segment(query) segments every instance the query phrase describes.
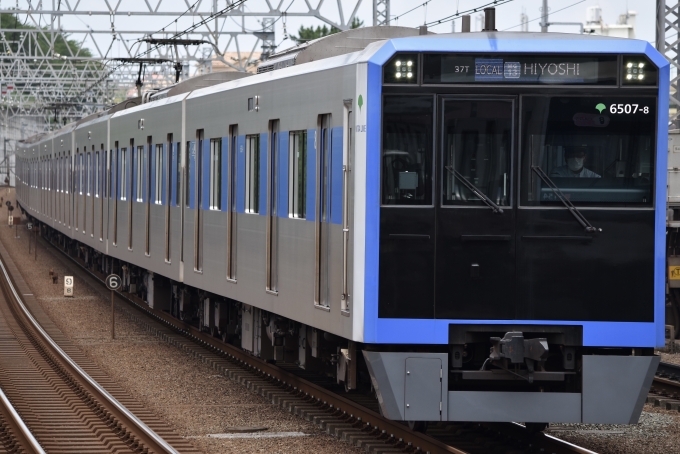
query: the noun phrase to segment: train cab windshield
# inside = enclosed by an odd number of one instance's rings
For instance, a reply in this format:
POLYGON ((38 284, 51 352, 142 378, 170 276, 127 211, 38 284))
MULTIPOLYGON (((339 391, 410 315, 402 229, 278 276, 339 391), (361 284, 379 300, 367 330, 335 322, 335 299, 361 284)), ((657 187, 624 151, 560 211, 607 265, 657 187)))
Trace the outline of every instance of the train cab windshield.
POLYGON ((654 176, 654 140, 656 103, 653 97, 622 98, 618 97, 586 97, 524 96, 521 105, 522 127, 522 180, 521 189, 522 205, 541 206, 561 203, 555 189, 549 183, 553 183, 566 198, 577 206, 624 206, 651 207, 654 176), (541 171, 552 181, 546 181, 538 175, 541 171))

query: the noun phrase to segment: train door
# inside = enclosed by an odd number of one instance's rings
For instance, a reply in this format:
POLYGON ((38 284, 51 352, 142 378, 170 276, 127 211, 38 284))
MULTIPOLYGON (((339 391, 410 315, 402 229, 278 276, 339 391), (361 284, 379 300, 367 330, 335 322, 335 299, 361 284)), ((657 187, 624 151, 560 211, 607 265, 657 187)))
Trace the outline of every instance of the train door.
POLYGON ((144 163, 145 166, 143 174, 144 181, 143 196, 145 211, 145 255, 150 255, 150 235, 151 223, 150 219, 151 201, 151 183, 153 174, 152 165, 153 159, 152 146, 152 138, 150 135, 147 139, 147 145, 145 150, 144 163))
POLYGON ((90 183, 89 194, 91 206, 90 207, 91 225, 90 236, 94 238, 95 224, 95 198, 98 197, 98 188, 99 154, 95 151, 95 147, 93 144, 90 159, 90 183))
POLYGON ((228 170, 228 190, 226 195, 228 199, 227 208, 227 270, 226 277, 228 281, 236 282, 236 253, 235 249, 236 227, 236 193, 237 157, 238 135, 238 125, 230 125, 229 130, 228 170))
POLYGON ((205 177, 204 172, 205 171, 204 158, 210 153, 203 149, 210 141, 206 142, 204 135, 204 130, 197 130, 197 147, 195 151, 194 182, 195 205, 194 220, 194 271, 200 272, 204 269, 202 268, 203 260, 203 216, 202 209, 209 209, 209 207, 204 207, 203 201, 204 197, 204 189, 203 185, 205 177))
POLYGON ((99 154, 100 166, 98 170, 99 174, 98 189, 100 211, 99 224, 99 240, 103 242, 104 222, 104 198, 106 195, 106 151, 103 144, 101 144, 101 149, 99 154))
POLYGON ((277 185, 278 180, 277 176, 278 170, 278 138, 279 120, 273 120, 269 122, 269 149, 267 166, 268 170, 267 215, 266 238, 266 292, 277 294, 277 278, 278 274, 277 270, 278 260, 277 255, 278 249, 277 245, 278 233, 277 213, 278 197, 277 185))
POLYGON ((512 163, 514 136, 515 98, 458 98, 440 97, 438 104, 439 112, 439 152, 437 156, 438 184, 436 207, 435 318, 478 319, 513 319, 515 315, 515 214, 512 195, 512 163))
POLYGON ((79 152, 79 148, 76 151, 76 165, 75 176, 77 183, 77 188, 74 192, 73 196, 75 208, 74 218, 74 222, 75 230, 79 232, 80 224, 80 197, 83 193, 83 171, 84 161, 83 154, 79 152))
POLYGON ((68 224, 68 228, 71 229, 72 221, 72 199, 74 194, 73 175, 73 157, 69 149, 67 157, 66 193, 67 193, 65 202, 67 210, 67 214, 66 219, 68 224))
POLYGON ((87 216, 88 212, 88 199, 91 198, 91 181, 92 157, 90 151, 85 153, 84 181, 85 185, 83 192, 83 213, 82 224, 83 234, 85 234, 87 230, 87 226, 88 218, 87 216))
POLYGON ((316 193, 317 197, 316 224, 316 285, 315 304, 322 307, 329 307, 329 297, 328 292, 329 282, 328 267, 329 263, 330 198, 330 149, 331 119, 330 115, 319 115, 316 144, 317 148, 317 184, 316 193))
POLYGON ((128 249, 133 251, 133 242, 134 222, 133 224, 134 207, 135 203, 142 202, 142 178, 144 151, 145 147, 143 145, 139 145, 135 148, 131 140, 131 160, 130 199, 128 205, 128 249))
POLYGON ((434 95, 386 95, 383 99, 383 125, 382 136, 381 189, 379 279, 379 318, 432 318, 434 314, 434 272, 435 212, 433 204, 434 95))
POLYGON ((171 163, 173 138, 172 134, 168 134, 167 139, 167 143, 163 145, 162 149, 164 166, 163 171, 163 186, 162 184, 163 196, 162 203, 164 204, 165 220, 165 240, 164 244, 165 252, 165 261, 170 263, 170 240, 171 234, 170 230, 171 222, 171 209, 170 211, 172 194, 171 184, 172 180, 172 165, 171 163))
POLYGON ((56 158, 54 154, 53 154, 50 160, 50 177, 51 181, 50 186, 50 203, 51 217, 53 221, 56 221, 56 205, 57 195, 56 163, 56 158))

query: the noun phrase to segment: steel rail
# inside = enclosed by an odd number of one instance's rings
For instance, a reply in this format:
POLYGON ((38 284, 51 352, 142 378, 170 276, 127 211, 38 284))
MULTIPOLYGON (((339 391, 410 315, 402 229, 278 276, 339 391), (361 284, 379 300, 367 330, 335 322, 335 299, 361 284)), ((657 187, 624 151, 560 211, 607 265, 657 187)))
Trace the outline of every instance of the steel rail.
POLYGON ((7 424, 11 427, 12 433, 23 448, 37 454, 46 454, 42 447, 32 434, 3 391, 0 388, 0 405, 2 408, 2 412, 5 416, 7 424))
POLYGON ((680 366, 670 363, 661 362, 653 379, 652 387, 658 390, 662 390, 666 392, 677 393, 680 389, 680 366), (678 378, 670 378, 667 376, 670 373, 674 375, 678 378))
MULTIPOLYGON (((538 436, 551 443, 555 444, 567 452, 571 452, 579 454, 598 454, 595 452, 587 449, 576 445, 546 433, 538 434, 538 436)), ((512 422, 512 425, 522 427, 520 424, 512 422)))
POLYGON ((130 430, 134 430, 134 435, 139 438, 139 442, 143 444, 151 451, 158 453, 180 454, 176 450, 112 396, 70 358, 38 323, 25 305, 15 287, 10 275, 5 266, 4 260, 0 257, 0 269, 2 270, 3 284, 13 298, 25 318, 42 338, 45 344, 54 355, 61 360, 61 364, 75 377, 79 379, 84 388, 99 400, 108 403, 108 408, 116 418, 130 430))

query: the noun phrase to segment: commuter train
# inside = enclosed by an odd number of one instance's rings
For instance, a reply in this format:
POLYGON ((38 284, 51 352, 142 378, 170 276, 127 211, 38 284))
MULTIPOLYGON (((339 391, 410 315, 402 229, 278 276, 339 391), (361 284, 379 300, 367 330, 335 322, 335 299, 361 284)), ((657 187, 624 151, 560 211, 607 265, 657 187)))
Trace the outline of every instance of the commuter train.
POLYGON ((259 357, 289 363, 333 377, 350 392, 375 392, 383 415, 415 425, 425 421, 483 421, 636 423, 659 360, 653 349, 664 345, 666 181, 669 65, 660 53, 643 41, 583 35, 489 32, 437 35, 399 26, 351 30, 296 47, 260 64, 256 74, 213 73, 131 100, 55 131, 32 137, 17 152, 17 201, 46 237, 102 273, 121 273, 126 291, 259 357))

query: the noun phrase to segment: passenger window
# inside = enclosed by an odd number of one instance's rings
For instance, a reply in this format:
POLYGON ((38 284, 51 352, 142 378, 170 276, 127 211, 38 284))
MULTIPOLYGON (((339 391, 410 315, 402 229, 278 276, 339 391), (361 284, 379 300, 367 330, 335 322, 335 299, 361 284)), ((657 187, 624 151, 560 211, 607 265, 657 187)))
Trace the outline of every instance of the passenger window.
POLYGON ((155 197, 154 204, 162 204, 162 189, 163 187, 162 182, 163 174, 165 163, 165 158, 163 154, 163 144, 157 144, 155 148, 155 168, 154 193, 155 197))
POLYGON ((79 157, 79 171, 78 169, 79 175, 79 194, 83 195, 84 181, 84 154, 80 154, 79 157))
POLYGON ((121 182, 120 190, 121 200, 127 200, 128 174, 128 161, 127 148, 121 148, 121 171, 122 173, 120 178, 121 182))
POLYGON ((99 170, 99 195, 103 198, 107 197, 106 190, 106 172, 107 154, 103 143, 100 147, 99 158, 100 167, 99 170))
POLYGON ((67 182, 65 185, 65 190, 68 195, 71 192, 73 192, 71 187, 71 190, 70 187, 72 183, 72 161, 71 152, 69 149, 67 157, 67 162, 68 170, 66 175, 65 176, 67 182))
POLYGON ((185 163, 184 168, 185 180, 184 178, 185 184, 185 203, 186 207, 190 207, 190 195, 191 197, 190 190, 191 185, 190 182, 190 160, 191 146, 191 142, 187 141, 185 151, 185 163))
POLYGON ((383 205, 432 205, 433 108, 434 110, 433 96, 413 96, 395 95, 383 97, 383 116, 384 120, 382 140, 382 201, 383 205))
POLYGON ((95 156, 94 169, 94 193, 95 197, 99 197, 99 187, 100 165, 100 153, 96 151, 95 156))
POLYGON ((136 165, 135 182, 135 194, 137 203, 143 201, 143 170, 145 146, 138 146, 137 149, 135 167, 136 165))
POLYGON ((222 176, 221 172, 222 168, 221 155, 221 139, 211 139, 210 142, 210 210, 220 210, 221 204, 221 186, 222 176))
POLYGON ((293 218, 299 218, 304 219, 306 215, 306 191, 307 169, 307 131, 291 131, 289 135, 289 206, 290 211, 289 216, 293 218))
POLYGON ((181 161, 181 142, 177 142, 175 153, 176 171, 176 181, 175 202, 175 206, 180 206, 181 190, 181 174, 182 170, 181 161))
POLYGON ((656 120, 656 99, 652 97, 571 97, 527 96, 522 98, 522 127, 523 147, 521 196, 523 205, 561 205, 558 189, 569 201, 578 206, 653 206, 654 159, 656 120))
POLYGON ((513 103, 509 101, 489 100, 446 100, 444 106, 443 132, 444 136, 444 150, 442 174, 443 205, 481 205, 486 204, 476 192, 481 192, 498 205, 504 206, 509 205, 510 189, 513 103))
POLYGON ((255 214, 259 213, 259 176, 260 156, 259 135, 248 135, 246 138, 246 166, 245 185, 246 189, 245 200, 245 212, 255 214))

